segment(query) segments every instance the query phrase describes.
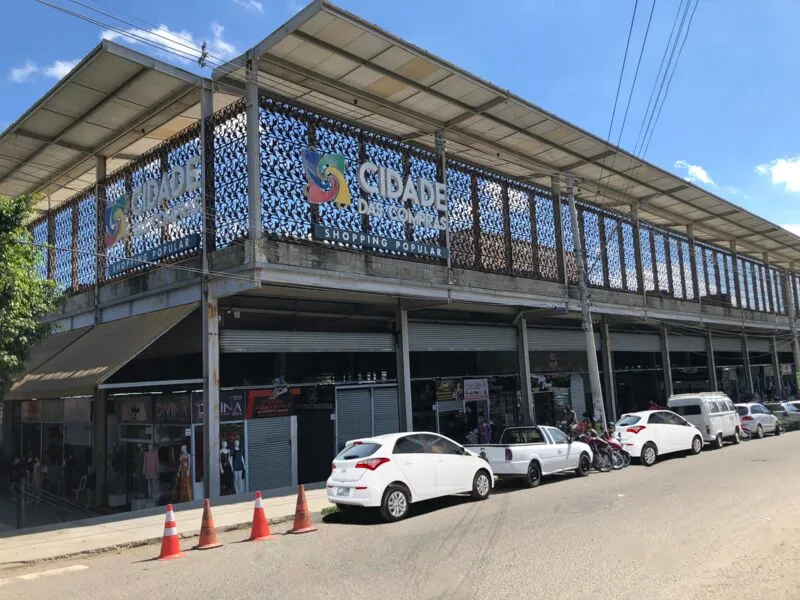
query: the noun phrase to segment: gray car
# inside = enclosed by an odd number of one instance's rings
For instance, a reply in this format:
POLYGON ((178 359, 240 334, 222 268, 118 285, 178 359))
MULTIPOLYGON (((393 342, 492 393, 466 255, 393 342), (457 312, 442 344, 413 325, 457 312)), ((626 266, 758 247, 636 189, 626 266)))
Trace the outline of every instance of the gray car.
POLYGON ((755 437, 761 439, 764 435, 769 433, 779 435, 782 431, 777 417, 761 403, 752 402, 748 403, 740 403, 736 404, 743 427, 755 437))
POLYGON ((787 430, 793 430, 800 429, 800 409, 791 402, 776 402, 764 404, 773 414, 777 416, 787 430))

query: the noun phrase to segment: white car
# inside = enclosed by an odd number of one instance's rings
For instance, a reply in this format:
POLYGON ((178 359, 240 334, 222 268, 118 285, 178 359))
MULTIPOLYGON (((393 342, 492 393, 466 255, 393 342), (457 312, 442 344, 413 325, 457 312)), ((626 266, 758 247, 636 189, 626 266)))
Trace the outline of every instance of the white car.
POLYGON ((766 433, 772 433, 776 435, 781 435, 781 429, 777 417, 773 414, 761 403, 752 402, 750 403, 737 403, 736 405, 743 427, 750 433, 759 439, 763 438, 766 433))
POLYGON ((488 462, 448 438, 434 433, 420 432, 404 432, 349 441, 332 463, 332 473, 327 482, 328 500, 343 511, 352 507, 379 507, 382 516, 389 521, 396 521, 406 517, 411 503, 454 494, 470 493, 475 500, 486 500, 493 489, 494 475, 488 462))
POLYGON ((649 467, 655 464, 658 456, 672 453, 689 451, 693 454, 699 454, 703 447, 702 433, 693 425, 674 412, 663 410, 627 413, 615 424, 615 434, 625 450, 633 457, 639 457, 642 464, 649 467))

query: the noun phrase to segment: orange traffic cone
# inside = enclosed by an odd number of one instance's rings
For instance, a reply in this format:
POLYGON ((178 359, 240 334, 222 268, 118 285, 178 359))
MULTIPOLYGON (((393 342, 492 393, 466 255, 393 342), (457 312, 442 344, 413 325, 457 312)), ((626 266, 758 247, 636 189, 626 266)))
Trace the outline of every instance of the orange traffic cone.
POLYGON ((205 499, 201 527, 200 536, 198 544, 194 549, 203 550, 221 547, 223 545, 218 542, 212 515, 211 514, 210 503, 208 499, 205 499))
POLYGON ((263 507, 261 492, 256 492, 255 504, 251 535, 248 541, 263 541, 275 539, 271 532, 269 525, 267 521, 263 507))
POLYGON ((309 532, 316 531, 316 527, 313 526, 310 513, 307 502, 303 485, 299 485, 294 523, 293 528, 288 532, 295 534, 305 533, 309 532))
POLYGON ((181 551, 173 509, 173 504, 168 504, 166 511, 166 517, 161 549, 159 560, 178 558, 185 557, 181 551))

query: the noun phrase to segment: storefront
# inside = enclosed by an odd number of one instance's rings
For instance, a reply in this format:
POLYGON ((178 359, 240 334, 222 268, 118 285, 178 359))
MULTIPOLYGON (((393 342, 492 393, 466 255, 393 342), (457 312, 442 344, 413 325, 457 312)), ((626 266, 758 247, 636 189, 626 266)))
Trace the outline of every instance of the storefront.
POLYGON ((617 414, 647 410, 653 402, 663 405, 666 401, 666 395, 660 339, 658 333, 648 332, 612 331, 610 334, 616 385, 617 414))
POLYGON ((735 402, 739 402, 744 394, 748 393, 743 350, 743 338, 713 335, 714 357, 717 375, 718 389, 726 394, 735 402))
POLYGON ((672 372, 673 393, 678 394, 711 391, 712 387, 708 365, 708 357, 705 338, 701 336, 688 335, 670 331, 669 337, 670 361, 672 372))
POLYGON ((780 374, 775 372, 771 340, 763 338, 748 337, 748 350, 753 388, 753 392, 763 402, 777 400, 778 378, 780 374))
MULTIPOLYGON (((249 478, 246 476, 246 469, 237 469, 245 472, 245 477, 234 476, 232 453, 238 445, 239 451, 244 454, 246 464, 247 433, 246 424, 247 404, 245 391, 229 390, 221 390, 219 402, 220 434, 220 495, 230 495, 249 491, 249 478)), ((206 471, 206 462, 204 454, 205 443, 204 420, 204 400, 202 392, 194 392, 191 399, 194 470, 194 493, 196 497, 202 497, 204 476, 206 471)))

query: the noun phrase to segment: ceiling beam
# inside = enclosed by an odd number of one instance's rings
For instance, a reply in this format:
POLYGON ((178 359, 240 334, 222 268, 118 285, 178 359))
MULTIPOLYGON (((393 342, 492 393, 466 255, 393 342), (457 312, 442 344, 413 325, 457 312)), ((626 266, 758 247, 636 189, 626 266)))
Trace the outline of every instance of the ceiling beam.
POLYGON ((583 160, 579 160, 575 162, 565 166, 561 169, 565 172, 569 172, 576 168, 577 168, 586 164, 594 163, 598 161, 613 155, 616 151, 609 149, 603 152, 583 160))
POLYGON ((53 145, 88 155, 92 154, 92 150, 87 147, 71 143, 65 142, 56 138, 50 138, 35 133, 20 129, 18 129, 11 134, 43 143, 47 145, 53 145))

